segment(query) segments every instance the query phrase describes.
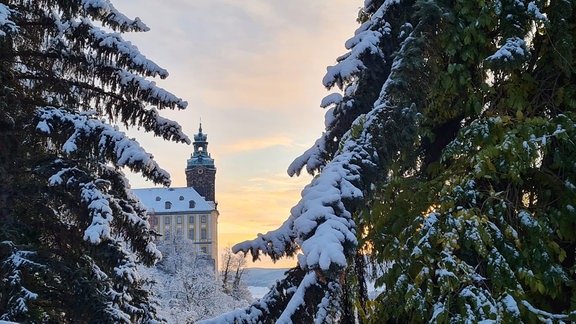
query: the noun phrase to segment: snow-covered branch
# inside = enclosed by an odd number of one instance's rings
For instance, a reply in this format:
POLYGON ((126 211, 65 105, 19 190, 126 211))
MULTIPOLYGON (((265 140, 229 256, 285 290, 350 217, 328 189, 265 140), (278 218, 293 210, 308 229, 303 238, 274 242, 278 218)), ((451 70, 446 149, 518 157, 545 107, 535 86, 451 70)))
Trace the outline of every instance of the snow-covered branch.
POLYGON ((16 32, 18 31, 18 27, 15 22, 11 19, 13 14, 14 14, 14 11, 4 4, 0 4, 0 37, 6 36, 7 34, 11 34, 16 32))
POLYGON ((84 234, 84 240, 88 241, 94 244, 98 244, 104 240, 108 240, 112 238, 111 222, 113 221, 112 210, 110 207, 110 196, 100 191, 94 183, 90 182, 91 183, 81 184, 81 196, 82 202, 88 206, 88 210, 92 220, 90 225, 86 230, 84 234))
POLYGON ((187 102, 167 91, 157 86, 155 82, 126 70, 120 69, 116 69, 114 72, 115 77, 120 85, 127 88, 133 88, 135 89, 134 93, 139 97, 153 104, 161 106, 175 106, 181 109, 187 108, 187 102))
POLYGON ((323 271, 340 269, 346 266, 346 249, 353 249, 357 243, 355 235, 355 226, 349 210, 363 197, 362 191, 357 187, 361 180, 359 172, 370 156, 352 141, 348 141, 344 147, 343 152, 324 168, 323 172, 308 185, 302 192, 302 197, 299 203, 292 208, 290 217, 278 230, 258 235, 257 239, 241 243, 234 246, 234 252, 240 251, 251 252, 255 258, 259 255, 259 251, 276 259, 284 254, 291 255, 294 251, 293 241, 301 248, 303 254, 299 255, 299 262, 301 267, 311 270, 319 269, 323 271))
MULTIPOLYGON (((120 62, 128 61, 130 67, 144 72, 148 76, 166 78, 168 75, 168 71, 162 68, 152 61, 147 58, 139 51, 137 47, 130 42, 123 39, 120 33, 110 33, 90 24, 89 22, 83 20, 82 24, 88 25, 90 29, 89 35, 93 37, 93 46, 97 46, 105 52, 114 52, 120 54, 120 62)), ((80 23, 76 28, 83 27, 80 23)), ((72 33, 73 29, 69 32, 72 33)))
POLYGON ((89 146, 97 149, 96 153, 99 157, 104 158, 118 167, 127 167, 142 174, 157 183, 170 184, 169 174, 164 170, 153 160, 153 156, 145 151, 136 140, 127 138, 125 134, 114 127, 94 118, 86 113, 74 113, 63 109, 51 107, 46 107, 39 110, 38 117, 37 131, 51 137, 55 143, 61 142, 61 152, 66 155, 72 155, 76 153, 79 147, 89 146), (53 133, 57 129, 64 129, 71 130, 71 134, 65 135, 66 139, 56 140, 64 134, 53 133))
POLYGON ((114 7, 110 1, 106 0, 82 0, 82 6, 88 13, 93 15, 97 18, 101 18, 104 24, 114 28, 116 27, 123 31, 147 31, 150 29, 138 18, 130 19, 114 7))
POLYGON ((345 84, 350 83, 354 76, 361 72, 365 67, 362 56, 366 53, 384 56, 378 47, 382 35, 380 31, 371 29, 375 24, 372 19, 362 25, 356 32, 354 36, 345 43, 346 48, 351 51, 337 59, 338 64, 327 67, 327 72, 322 81, 324 86, 329 89, 336 85, 342 90, 345 84))
POLYGON ((25 287, 23 277, 23 272, 44 270, 45 266, 34 261, 30 258, 36 255, 36 252, 20 250, 15 246, 13 242, 7 241, 0 242, 0 243, 0 248, 4 252, 9 252, 8 257, 0 265, 0 272, 4 279, 2 283, 11 289, 13 293, 9 300, 7 300, 8 307, 4 309, 5 313, 0 313, 0 320, 16 316, 20 314, 28 312, 28 303, 39 296, 25 287))
POLYGON ((362 24, 356 31, 354 36, 345 43, 345 47, 350 51, 338 58, 336 66, 329 66, 323 80, 324 85, 328 90, 335 86, 344 91, 344 95, 337 93, 330 94, 323 99, 320 105, 323 108, 330 108, 325 115, 325 131, 313 146, 292 162, 288 169, 289 176, 300 175, 301 169, 305 166, 308 173, 312 174, 322 171, 324 166, 332 160, 344 135, 352 126, 352 122, 362 115, 373 109, 376 97, 366 97, 360 98, 355 95, 360 82, 374 84, 380 84, 380 78, 387 78, 388 74, 387 68, 382 69, 390 58, 391 53, 383 51, 383 42, 399 42, 402 38, 402 28, 393 29, 387 19, 394 16, 394 10, 390 14, 386 11, 394 5, 396 1, 388 1, 379 8, 374 8, 375 12, 371 15, 369 20, 362 24), (378 75, 361 73, 366 69, 371 69, 375 67, 381 70, 378 75))

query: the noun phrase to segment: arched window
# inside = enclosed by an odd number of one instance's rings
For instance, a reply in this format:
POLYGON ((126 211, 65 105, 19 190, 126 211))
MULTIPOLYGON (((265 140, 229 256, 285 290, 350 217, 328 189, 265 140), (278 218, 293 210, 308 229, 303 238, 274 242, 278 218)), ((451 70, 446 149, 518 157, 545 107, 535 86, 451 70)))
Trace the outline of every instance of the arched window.
POLYGON ((172 205, 172 203, 168 201, 166 201, 165 204, 165 209, 171 209, 172 205))
POLYGON ((161 199, 162 198, 158 196, 154 199, 157 201, 160 201, 161 199))
POLYGON ((184 196, 180 196, 179 199, 180 201, 184 200, 184 196))
POLYGON ((190 209, 195 208, 195 202, 194 200, 190 200, 189 203, 189 207, 190 209))

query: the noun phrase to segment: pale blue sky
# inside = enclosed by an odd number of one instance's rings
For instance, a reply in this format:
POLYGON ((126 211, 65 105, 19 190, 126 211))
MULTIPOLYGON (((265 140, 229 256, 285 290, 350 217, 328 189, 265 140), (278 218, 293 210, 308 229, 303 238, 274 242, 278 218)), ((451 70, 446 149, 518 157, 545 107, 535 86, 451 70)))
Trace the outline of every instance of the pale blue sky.
MULTIPOLYGON (((276 228, 288 217, 290 208, 298 202, 300 191, 311 179, 306 175, 296 178, 287 177, 286 167, 319 137, 323 129, 324 112, 319 106, 321 99, 330 93, 321 84, 327 66, 335 64, 335 59, 346 52, 343 44, 353 33, 358 26, 355 19, 362 0, 249 0, 243 1, 217 0, 119 0, 112 3, 128 17, 139 17, 151 28, 151 32, 125 35, 148 57, 171 72, 167 80, 157 80, 158 84, 188 101, 189 107, 184 111, 162 112, 164 116, 178 121, 189 136, 197 132, 200 119, 208 136, 209 148, 217 168, 216 194, 221 215, 219 222, 219 243, 221 248, 276 228)), ((184 168, 192 150, 191 146, 165 142, 147 135, 137 134, 138 140, 172 176, 173 186, 185 186, 184 168)), ((129 177, 134 189, 152 186, 135 175, 129 177)), ((267 262, 255 266, 269 266, 267 262)))

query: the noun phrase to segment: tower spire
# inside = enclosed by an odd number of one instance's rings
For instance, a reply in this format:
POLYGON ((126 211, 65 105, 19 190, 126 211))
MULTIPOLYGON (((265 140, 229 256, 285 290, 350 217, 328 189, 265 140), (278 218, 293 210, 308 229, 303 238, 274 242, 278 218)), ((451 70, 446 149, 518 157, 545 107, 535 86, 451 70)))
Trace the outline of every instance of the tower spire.
POLYGON ((193 135, 194 139, 193 145, 194 150, 187 162, 186 172, 187 184, 188 187, 192 187, 202 196, 208 201, 212 201, 215 202, 215 178, 216 168, 214 164, 214 160, 208 151, 208 146, 207 135, 202 132, 202 124, 200 121, 198 133, 193 135))

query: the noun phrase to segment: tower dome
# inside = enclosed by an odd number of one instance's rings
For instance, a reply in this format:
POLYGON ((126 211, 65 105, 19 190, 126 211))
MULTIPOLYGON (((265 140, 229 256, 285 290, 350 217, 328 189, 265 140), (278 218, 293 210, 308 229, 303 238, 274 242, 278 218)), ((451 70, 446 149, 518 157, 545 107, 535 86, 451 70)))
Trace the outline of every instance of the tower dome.
POLYGON ((192 187, 208 201, 215 202, 215 179, 216 169, 214 163, 214 159, 211 158, 208 148, 207 135, 202 132, 202 125, 200 122, 198 133, 194 135, 194 140, 193 144, 194 150, 187 162, 186 172, 187 186, 192 187))

